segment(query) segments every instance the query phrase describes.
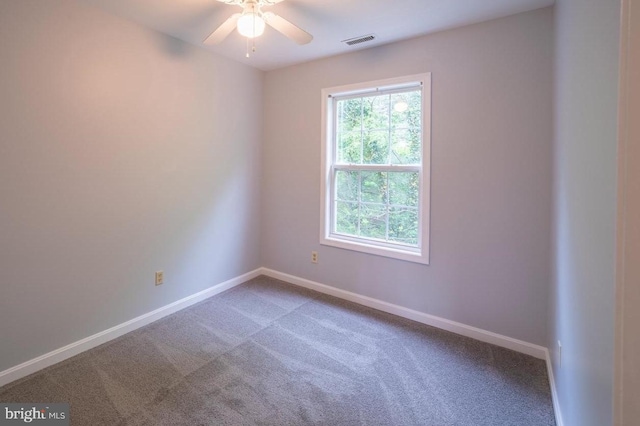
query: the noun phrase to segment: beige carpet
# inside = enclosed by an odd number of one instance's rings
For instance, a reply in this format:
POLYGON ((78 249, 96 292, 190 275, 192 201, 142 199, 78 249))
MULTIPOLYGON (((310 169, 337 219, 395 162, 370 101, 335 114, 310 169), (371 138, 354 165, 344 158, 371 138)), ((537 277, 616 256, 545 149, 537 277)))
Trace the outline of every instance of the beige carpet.
POLYGON ((440 426, 555 425, 547 374, 543 361, 264 277, 258 278, 6 387, 0 389, 0 402, 70 402, 72 425, 429 425, 440 426))

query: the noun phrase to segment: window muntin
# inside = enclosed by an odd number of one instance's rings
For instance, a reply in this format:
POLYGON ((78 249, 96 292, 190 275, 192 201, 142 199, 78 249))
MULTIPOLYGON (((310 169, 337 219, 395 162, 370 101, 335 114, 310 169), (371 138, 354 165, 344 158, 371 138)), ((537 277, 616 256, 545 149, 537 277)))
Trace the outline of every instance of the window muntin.
POLYGON ((321 243, 424 263, 428 263, 428 198, 429 116, 426 110, 430 105, 430 75, 389 81, 389 85, 372 85, 344 91, 328 89, 323 91, 324 108, 323 167, 323 228, 321 232, 321 243))

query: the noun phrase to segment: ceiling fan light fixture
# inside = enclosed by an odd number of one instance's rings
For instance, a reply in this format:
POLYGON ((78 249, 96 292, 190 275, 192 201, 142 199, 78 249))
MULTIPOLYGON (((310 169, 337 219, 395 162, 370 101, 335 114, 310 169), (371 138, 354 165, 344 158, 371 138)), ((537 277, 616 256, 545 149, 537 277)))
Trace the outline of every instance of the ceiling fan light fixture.
MULTIPOLYGON (((242 13, 235 13, 230 16, 204 40, 204 44, 211 45, 215 45, 220 43, 232 33, 236 29, 242 36, 246 37, 247 45, 247 52, 249 47, 249 40, 253 40, 263 34, 267 24, 275 30, 300 45, 304 45, 309 43, 313 40, 313 36, 282 17, 270 11, 263 13, 261 7, 270 7, 284 0, 217 0, 220 2, 242 8, 242 13)), ((255 52, 255 40, 252 44, 255 52)))
POLYGON ((253 38, 261 36, 264 32, 265 28, 265 22, 261 15, 257 13, 253 12, 244 12, 237 22, 237 28, 239 33, 244 36, 248 38, 253 38))

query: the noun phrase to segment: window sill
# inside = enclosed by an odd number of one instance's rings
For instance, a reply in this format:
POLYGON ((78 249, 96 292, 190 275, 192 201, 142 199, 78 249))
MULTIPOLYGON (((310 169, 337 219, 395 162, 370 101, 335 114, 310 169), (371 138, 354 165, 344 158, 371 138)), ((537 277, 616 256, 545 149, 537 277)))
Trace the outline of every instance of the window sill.
POLYGON ((399 248, 383 247, 375 245, 352 241, 330 236, 322 238, 321 237, 320 244, 358 252, 380 256, 420 264, 429 265, 429 261, 428 254, 418 251, 419 249, 415 251, 409 249, 405 250, 399 248))

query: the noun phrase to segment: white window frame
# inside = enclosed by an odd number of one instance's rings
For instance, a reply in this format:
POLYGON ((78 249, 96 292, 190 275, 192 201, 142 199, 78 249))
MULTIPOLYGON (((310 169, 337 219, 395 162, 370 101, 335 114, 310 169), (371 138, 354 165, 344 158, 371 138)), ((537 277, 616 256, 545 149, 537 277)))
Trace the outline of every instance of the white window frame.
MULTIPOLYGON (((321 174, 321 209, 320 244, 350 250, 429 265, 430 239, 430 195, 431 155, 431 72, 416 75, 322 89, 321 174), (408 89, 413 87, 422 87, 422 167, 415 167, 420 170, 419 219, 419 236, 418 247, 410 247, 355 237, 332 233, 332 213, 335 188, 333 186, 336 165, 335 97, 365 95, 381 91, 408 89)), ((363 169, 375 169, 381 171, 392 171, 396 166, 362 166, 363 169)))

